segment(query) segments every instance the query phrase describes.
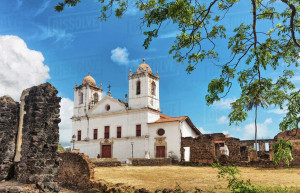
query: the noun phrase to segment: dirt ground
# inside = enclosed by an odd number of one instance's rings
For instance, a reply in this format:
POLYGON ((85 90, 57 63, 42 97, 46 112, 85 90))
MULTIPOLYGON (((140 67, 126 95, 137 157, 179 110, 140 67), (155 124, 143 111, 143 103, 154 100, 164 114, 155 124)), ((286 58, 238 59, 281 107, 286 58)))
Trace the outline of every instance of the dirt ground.
MULTIPOLYGON (((151 166, 153 167, 141 166, 137 167, 133 166, 124 166, 120 167, 114 167, 108 168, 102 167, 95 168, 95 174, 96 178, 103 179, 109 182, 116 183, 122 183, 140 188, 145 188, 152 191, 163 188, 176 188, 178 185, 185 190, 192 190, 196 187, 205 190, 217 189, 221 190, 226 188, 227 184, 225 180, 217 178, 217 169, 210 167, 194 167, 172 166, 151 166)), ((287 187, 295 186, 300 187, 300 168, 280 169, 263 169, 243 167, 239 167, 243 179, 250 179, 252 184, 270 187, 276 186, 287 187)))

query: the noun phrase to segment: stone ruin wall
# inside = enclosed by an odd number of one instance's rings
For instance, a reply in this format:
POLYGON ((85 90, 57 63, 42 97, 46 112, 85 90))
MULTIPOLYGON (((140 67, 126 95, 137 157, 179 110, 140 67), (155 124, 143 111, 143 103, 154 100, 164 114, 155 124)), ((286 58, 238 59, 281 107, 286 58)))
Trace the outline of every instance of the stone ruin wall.
POLYGON ((227 162, 232 163, 236 163, 240 161, 241 160, 240 145, 240 139, 236 138, 235 138, 229 137, 231 138, 225 138, 225 146, 226 144, 229 150, 229 153, 228 160, 226 160, 227 162))
POLYGON ((10 96, 2 96, 4 97, 0 97, 0 181, 5 179, 10 178, 13 172, 13 168, 14 164, 13 160, 15 155, 15 144, 17 135, 19 115, 19 103, 14 101, 10 96))
MULTIPOLYGON (((181 152, 182 162, 184 157, 184 147, 190 147, 190 162, 206 164, 210 164, 216 162, 226 163, 231 164, 233 163, 244 166, 274 167, 273 160, 274 151, 271 146, 281 137, 285 139, 290 141, 294 146, 294 150, 292 152, 293 160, 290 165, 293 166, 300 166, 300 129, 296 130, 282 132, 280 133, 272 139, 261 139, 257 140, 259 146, 259 150, 257 153, 258 161, 252 161, 256 159, 256 154, 249 150, 255 147, 254 146, 255 140, 241 140, 237 138, 229 137, 221 133, 199 135, 196 139, 190 137, 182 138, 181 148, 181 152), (228 147, 229 151, 229 156, 222 156, 219 150, 219 144, 224 144, 228 147), (270 146, 266 150, 266 145, 270 146)), ((279 164, 279 166, 284 166, 284 164, 279 164)))
POLYGON ((24 116, 21 156, 21 160, 17 169, 17 180, 23 183, 34 183, 44 190, 59 191, 58 186, 56 181, 58 170, 57 148, 58 150, 59 129, 58 124, 60 123, 59 112, 60 105, 59 105, 61 98, 57 96, 58 91, 53 86, 48 83, 38 86, 32 87, 25 99, 25 105, 24 110, 26 113, 24 116))
POLYGON ((95 174, 94 170, 95 166, 89 158, 88 156, 82 153, 74 152, 58 152, 60 158, 59 165, 60 165, 59 170, 58 180, 61 186, 64 187, 69 188, 76 191, 83 192, 91 192, 114 193, 126 192, 145 193, 150 193, 150 191, 143 189, 138 189, 131 186, 127 186, 122 184, 116 184, 110 183, 104 180, 100 180, 95 178, 95 174))
POLYGON ((202 135, 195 139, 190 137, 182 138, 181 141, 181 157, 183 160, 184 156, 184 147, 190 147, 190 162, 197 162, 206 164, 210 164, 214 162, 215 158, 214 144, 212 139, 210 136, 202 135))
POLYGON ((181 141, 181 154, 182 160, 184 157, 184 147, 190 147, 190 161, 192 162, 196 162, 206 164, 211 164, 215 162, 234 162, 239 161, 241 156, 240 153, 240 148, 239 146, 240 140, 236 138, 229 138, 225 135, 222 133, 217 133, 213 134, 207 134, 201 135, 197 138, 195 139, 190 137, 182 138, 181 141), (221 154, 220 149, 219 151, 220 144, 224 144, 228 146, 230 156, 224 159, 221 154))
POLYGON ((60 121, 59 117, 60 105, 59 105, 61 98, 57 96, 58 91, 50 83, 46 83, 31 88, 24 91, 21 98, 21 105, 6 96, 0 98, 0 172, 0 180, 7 179, 14 177, 20 182, 34 184, 43 191, 59 192, 59 189, 56 181, 58 170, 58 161, 57 150, 59 138, 59 130, 58 125, 60 121))
POLYGON ((84 153, 70 152, 59 152, 60 161, 59 164, 60 165, 59 169, 58 180, 59 182, 62 186, 74 189, 78 189, 87 188, 90 183, 90 181, 94 179, 94 164, 90 161, 88 156, 83 154, 84 153))
POLYGON ((295 129, 293 130, 282 132, 275 136, 275 139, 278 140, 280 138, 284 138, 285 140, 289 140, 293 145, 294 148, 292 152, 293 157, 293 161, 290 163, 292 167, 293 166, 300 166, 300 129, 295 129))

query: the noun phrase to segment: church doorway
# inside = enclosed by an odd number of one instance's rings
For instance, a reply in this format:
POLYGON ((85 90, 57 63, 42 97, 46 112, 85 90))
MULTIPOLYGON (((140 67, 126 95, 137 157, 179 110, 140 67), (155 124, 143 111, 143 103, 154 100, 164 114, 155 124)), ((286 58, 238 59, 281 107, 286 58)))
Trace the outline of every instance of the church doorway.
POLYGON ((111 145, 102 145, 102 158, 111 158, 111 145))
POLYGON ((165 146, 156 146, 156 158, 165 158, 165 146))

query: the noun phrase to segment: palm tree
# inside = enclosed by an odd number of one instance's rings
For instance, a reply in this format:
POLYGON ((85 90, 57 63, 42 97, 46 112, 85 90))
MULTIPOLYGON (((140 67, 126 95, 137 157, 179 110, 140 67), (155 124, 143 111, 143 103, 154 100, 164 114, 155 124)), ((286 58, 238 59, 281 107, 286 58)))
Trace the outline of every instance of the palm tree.
POLYGON ((249 86, 249 89, 247 94, 249 98, 249 100, 247 104, 246 105, 246 109, 247 111, 251 111, 253 108, 254 106, 255 110, 255 148, 257 153, 257 110, 259 106, 263 108, 268 107, 269 103, 266 96, 265 98, 265 95, 264 90, 261 84, 257 81, 254 82, 254 83, 249 86))

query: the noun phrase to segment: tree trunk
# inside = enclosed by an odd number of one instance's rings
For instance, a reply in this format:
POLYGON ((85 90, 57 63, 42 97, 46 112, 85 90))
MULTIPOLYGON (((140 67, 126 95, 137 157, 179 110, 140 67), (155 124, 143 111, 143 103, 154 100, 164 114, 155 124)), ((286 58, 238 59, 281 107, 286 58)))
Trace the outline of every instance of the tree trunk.
POLYGON ((258 151, 257 144, 257 106, 255 106, 255 145, 256 153, 257 155, 257 149, 258 151))

